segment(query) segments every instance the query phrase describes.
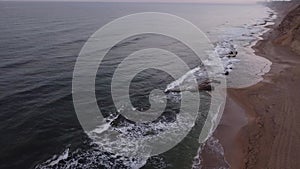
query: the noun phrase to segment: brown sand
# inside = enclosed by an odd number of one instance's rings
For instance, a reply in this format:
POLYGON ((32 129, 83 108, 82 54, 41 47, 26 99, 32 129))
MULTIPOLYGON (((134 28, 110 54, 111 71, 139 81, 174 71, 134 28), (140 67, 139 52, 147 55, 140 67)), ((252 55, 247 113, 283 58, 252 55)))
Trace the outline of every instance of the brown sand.
MULTIPOLYGON (((233 169, 299 169, 300 167, 300 55, 292 52, 288 46, 282 46, 282 44, 273 43, 278 35, 273 31, 264 35, 264 40, 260 41, 254 48, 257 55, 267 58, 273 63, 270 71, 264 77, 263 81, 251 87, 240 89, 229 89, 227 102, 223 118, 214 135, 219 139, 225 150, 225 157, 233 169)), ((276 29, 286 14, 282 11, 280 16, 277 20, 277 24, 273 27, 276 29)))

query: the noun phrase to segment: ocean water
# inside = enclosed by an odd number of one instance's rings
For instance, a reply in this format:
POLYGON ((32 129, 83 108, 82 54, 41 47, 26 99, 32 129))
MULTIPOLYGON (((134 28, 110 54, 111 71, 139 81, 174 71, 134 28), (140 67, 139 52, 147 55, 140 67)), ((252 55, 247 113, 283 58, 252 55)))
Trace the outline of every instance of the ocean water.
MULTIPOLYGON (((81 49, 89 37, 102 26, 111 21, 123 16, 139 12, 163 12, 176 15, 192 22, 206 34, 215 47, 213 52, 222 59, 224 66, 224 74, 228 71, 227 82, 229 87, 243 87, 251 85, 261 80, 261 76, 270 69, 271 64, 268 60, 254 55, 251 46, 258 40, 260 35, 267 30, 263 27, 272 20, 271 10, 265 7, 256 5, 227 5, 193 4, 120 3, 72 2, 0 2, 0 120, 0 131, 1 135, 0 144, 0 168, 134 168, 173 168, 177 169, 209 167, 201 165, 201 146, 198 142, 199 133, 204 122, 204 118, 200 115, 194 124, 184 124, 194 126, 185 139, 179 144, 167 152, 153 157, 133 159, 114 155, 104 151, 99 144, 93 142, 82 129, 77 118, 73 105, 72 94, 72 80, 75 63, 81 49), (233 59, 226 56, 237 54, 233 59)), ((185 47, 177 44, 171 39, 145 35, 143 37, 127 39, 126 47, 135 44, 147 46, 152 44, 165 46, 187 56, 191 55, 185 47)), ((104 92, 106 88, 102 88, 107 80, 104 74, 97 74, 96 83, 96 92, 97 100, 105 105, 109 110, 110 105, 108 93, 104 92)), ((215 138, 210 138, 207 143, 216 157, 220 162, 214 168, 228 168, 222 147, 215 138)), ((188 79, 170 79, 166 76, 164 83, 167 90, 173 90, 175 85, 185 83, 188 79)), ((203 102, 200 111, 205 112, 209 106, 211 96, 205 92, 201 95, 203 102)), ((137 81, 141 81, 144 86, 148 84, 147 79, 152 78, 151 74, 142 74, 137 81)), ((124 127, 119 128, 119 132, 125 133, 137 129, 128 124, 124 127)), ((139 131, 133 134, 139 134, 154 126, 150 125, 146 127, 139 126, 139 131)), ((163 98, 158 95, 154 95, 154 102, 166 102, 163 98)), ((112 62, 117 59, 120 54, 117 49, 112 55, 112 62)), ((155 126, 161 130, 171 126, 156 123, 155 126)), ((172 102, 176 107, 179 96, 174 93, 172 102)), ((162 83, 159 79, 151 79, 154 86, 162 83)), ((125 111, 132 108, 125 105, 119 111, 125 111)), ((183 77, 189 77, 187 72, 182 72, 183 77)), ((193 60, 188 60, 191 64, 196 62, 193 60)), ((121 146, 126 143, 116 142, 121 146)), ((163 66, 172 65, 172 59, 170 63, 163 66)), ((156 62, 151 59, 147 62, 156 62)), ((141 100, 139 103, 145 106, 141 100)))

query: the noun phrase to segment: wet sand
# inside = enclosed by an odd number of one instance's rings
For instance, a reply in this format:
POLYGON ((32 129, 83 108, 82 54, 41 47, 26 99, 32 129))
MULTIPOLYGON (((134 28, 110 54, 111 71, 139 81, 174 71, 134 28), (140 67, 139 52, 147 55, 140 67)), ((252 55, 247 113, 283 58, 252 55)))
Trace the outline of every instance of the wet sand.
MULTIPOLYGON (((296 169, 300 168, 300 160, 298 160, 300 153, 300 56, 289 49, 273 42, 275 34, 270 31, 263 36, 263 40, 260 41, 254 46, 255 54, 269 59, 272 63, 271 70, 263 76, 264 80, 253 86, 247 88, 237 89, 228 89, 228 97, 223 117, 219 126, 213 135, 219 139, 224 148, 225 153, 225 157, 232 169, 237 169, 241 168, 246 169, 296 169)), ((280 12, 279 16, 273 28, 278 26, 285 14, 280 12)))

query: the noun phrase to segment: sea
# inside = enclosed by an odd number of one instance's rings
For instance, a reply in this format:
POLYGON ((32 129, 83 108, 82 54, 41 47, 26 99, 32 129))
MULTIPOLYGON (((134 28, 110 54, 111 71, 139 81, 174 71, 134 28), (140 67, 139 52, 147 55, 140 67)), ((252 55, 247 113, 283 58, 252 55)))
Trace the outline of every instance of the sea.
MULTIPOLYGON (((95 90, 98 105, 102 105, 107 112, 112 112, 113 116, 106 115, 109 125, 100 131, 114 129, 130 139, 116 141, 112 144, 95 142, 82 127, 75 111, 72 95, 72 82, 75 64, 81 50, 89 38, 100 28, 116 19, 132 14, 146 12, 156 12, 172 14, 185 19, 193 24, 207 36, 213 47, 214 56, 221 58, 225 70, 220 74, 227 79, 226 86, 232 88, 241 88, 250 86, 262 80, 262 75, 269 71, 272 63, 266 59, 255 55, 252 47, 268 29, 266 26, 271 24, 276 15, 273 11, 266 7, 259 5, 179 3, 133 3, 85 2, 0 2, 0 148, 0 169, 73 169, 77 168, 86 169, 100 168, 117 169, 121 168, 166 169, 225 169, 230 167, 225 158, 223 148, 216 138, 211 137, 212 131, 206 139, 206 143, 199 143, 198 139, 205 117, 199 115, 193 124, 181 124, 193 127, 181 142, 167 151, 156 155, 131 158, 109 152, 103 147, 110 146, 124 147, 137 137, 142 139, 157 135, 165 129, 173 127, 172 123, 177 120, 188 121, 183 117, 177 118, 176 110, 171 106, 170 113, 162 117, 167 121, 138 126, 121 117, 117 112, 128 111, 137 111, 136 107, 141 108, 149 106, 149 102, 145 101, 145 96, 157 86, 172 92, 167 92, 168 100, 176 106, 180 100, 180 93, 172 93, 174 86, 189 82, 188 74, 202 71, 197 67, 189 72, 181 72, 183 79, 161 78, 154 78, 157 72, 145 72, 136 77, 136 90, 143 90, 138 93, 135 107, 125 105, 118 109, 111 109, 111 93, 106 92, 108 77, 111 72, 103 69, 104 73, 98 73, 95 82, 95 90), (207 144, 215 157, 220 161, 214 166, 203 166, 201 162, 201 153, 203 144, 207 144)), ((190 51, 179 45, 172 39, 148 35, 137 37, 129 38, 112 52, 108 66, 113 66, 126 49, 132 49, 131 45, 139 44, 141 48, 148 45, 158 44, 187 56, 191 55, 190 51), (117 49, 123 48, 122 52, 117 49)), ((201 94, 203 107, 199 107, 199 113, 207 111, 212 97, 208 91, 201 94)), ((162 96, 153 94, 151 102, 162 103, 168 102, 162 96)), ((129 60, 125 71, 130 74, 136 62, 129 60)), ((161 66, 176 70, 172 66, 173 60, 161 66)), ((159 62, 156 56, 145 61, 149 63, 159 62)), ((129 150, 134 152, 136 147, 129 150)), ((187 61, 194 64, 194 60, 187 61)))

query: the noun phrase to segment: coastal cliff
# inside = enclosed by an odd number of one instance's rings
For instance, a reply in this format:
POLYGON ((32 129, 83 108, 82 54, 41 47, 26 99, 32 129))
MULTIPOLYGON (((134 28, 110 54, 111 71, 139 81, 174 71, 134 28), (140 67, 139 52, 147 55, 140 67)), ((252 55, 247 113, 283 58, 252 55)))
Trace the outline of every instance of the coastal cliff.
POLYGON ((300 2, 298 1, 299 2, 293 1, 295 2, 274 2, 270 4, 269 3, 269 7, 273 9, 277 12, 282 16, 282 21, 278 23, 280 24, 273 30, 274 37, 273 42, 280 45, 288 47, 293 51, 299 54, 300 54, 300 2))

